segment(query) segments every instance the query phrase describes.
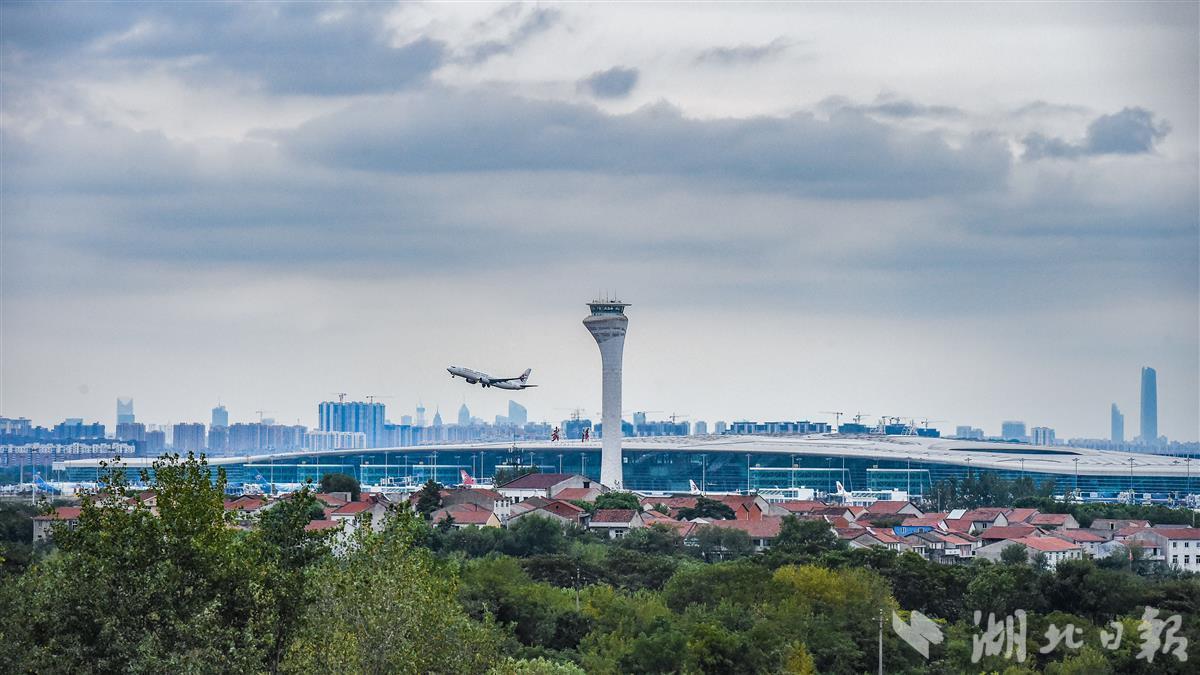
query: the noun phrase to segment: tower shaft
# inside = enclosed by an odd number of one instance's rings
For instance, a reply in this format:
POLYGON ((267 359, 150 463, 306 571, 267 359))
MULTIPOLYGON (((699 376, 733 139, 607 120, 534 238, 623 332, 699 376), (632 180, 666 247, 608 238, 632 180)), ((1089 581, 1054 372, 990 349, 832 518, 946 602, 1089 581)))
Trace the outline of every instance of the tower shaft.
POLYGON ((602 363, 602 435, 601 484, 620 490, 623 485, 623 475, 621 441, 623 434, 621 417, 623 348, 628 320, 624 313, 627 304, 618 302, 597 301, 589 304, 592 312, 583 322, 598 344, 602 363))

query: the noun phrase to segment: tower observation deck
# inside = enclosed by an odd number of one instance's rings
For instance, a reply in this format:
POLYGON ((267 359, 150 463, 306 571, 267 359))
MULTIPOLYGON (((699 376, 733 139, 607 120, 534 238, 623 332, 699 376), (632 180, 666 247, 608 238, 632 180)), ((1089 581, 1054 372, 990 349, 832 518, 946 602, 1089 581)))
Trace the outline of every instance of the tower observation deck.
POLYGON ((603 428, 600 483, 618 490, 623 488, 622 441, 622 373, 623 347, 628 321, 623 311, 630 304, 612 300, 596 300, 588 304, 592 314, 582 321, 598 344, 602 362, 602 418, 603 428))

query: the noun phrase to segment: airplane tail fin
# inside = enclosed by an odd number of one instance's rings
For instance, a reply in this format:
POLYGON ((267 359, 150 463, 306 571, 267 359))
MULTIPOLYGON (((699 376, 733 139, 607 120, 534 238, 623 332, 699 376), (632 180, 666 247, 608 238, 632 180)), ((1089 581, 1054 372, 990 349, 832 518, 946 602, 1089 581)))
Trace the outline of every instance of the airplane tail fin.
POLYGON ((836 489, 837 489, 837 493, 844 493, 845 491, 844 487, 840 481, 835 481, 836 489))
POLYGON ((466 486, 470 486, 475 484, 475 480, 464 470, 460 470, 460 475, 462 480, 462 484, 466 486))
POLYGON ((691 494, 701 494, 701 492, 694 480, 689 479, 689 490, 691 494))
POLYGON ((520 379, 521 382, 526 382, 531 374, 531 369, 527 368, 521 376, 520 379))

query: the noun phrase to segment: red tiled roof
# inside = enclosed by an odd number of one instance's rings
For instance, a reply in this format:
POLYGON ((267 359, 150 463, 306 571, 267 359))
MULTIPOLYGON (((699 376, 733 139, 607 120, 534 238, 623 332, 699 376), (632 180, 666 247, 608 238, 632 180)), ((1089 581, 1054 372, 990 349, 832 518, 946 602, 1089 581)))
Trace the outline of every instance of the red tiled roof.
POLYGON ((1184 540, 1195 540, 1200 539, 1200 528, 1182 527, 1184 528, 1175 528, 1155 527, 1150 529, 1157 534, 1169 539, 1184 540))
POLYGON ((890 501, 880 500, 870 504, 867 508, 867 512, 873 514, 898 514, 901 510, 910 505, 909 501, 890 501))
POLYGON ((1054 552, 1076 550, 1080 548, 1077 544, 1065 541, 1059 538, 1050 536, 1043 537, 1026 537, 1013 540, 1026 546, 1042 552, 1054 552))
POLYGON ((631 509, 598 509, 592 514, 591 523, 628 523, 633 520, 635 516, 638 512, 631 509))
POLYGON ((669 508, 677 508, 694 507, 697 500, 696 496, 675 495, 667 497, 645 497, 639 500, 642 505, 652 507, 658 504, 662 504, 669 508))
POLYGON ((50 514, 34 516, 33 520, 44 521, 69 520, 77 520, 82 510, 81 507, 56 507, 54 511, 50 514))
POLYGON ((521 476, 500 486, 505 489, 547 489, 555 485, 571 478, 577 474, 559 473, 534 473, 521 476))
POLYGON ((325 530, 338 527, 341 524, 337 521, 324 519, 322 520, 314 520, 309 522, 304 529, 307 531, 316 531, 325 530))
POLYGON ((774 539, 779 533, 782 520, 782 516, 766 516, 760 519, 752 520, 715 520, 708 524, 711 526, 741 530, 747 533, 752 539, 774 539))
POLYGON ((993 521, 999 516, 1004 515, 1006 509, 997 507, 987 507, 974 509, 965 513, 962 519, 973 522, 978 521, 993 521))
POLYGON ((1006 516, 1010 523, 1015 522, 1029 522, 1029 519, 1039 513, 1038 509, 1034 508, 1013 508, 1006 516))
POLYGON ((1054 536, 1078 543, 1087 542, 1105 542, 1105 538, 1089 531, 1077 529, 1068 529, 1064 530, 1057 530, 1052 534, 1054 536))
POLYGON ((432 519, 434 523, 440 522, 448 516, 452 517, 455 522, 468 525, 483 525, 489 522, 493 516, 493 512, 473 504, 460 504, 434 511, 432 519))
POLYGON ((1016 539, 1029 536, 1038 532, 1037 528, 1029 525, 1013 525, 1009 526, 996 526, 988 527, 979 534, 979 537, 984 540, 993 540, 1016 539))
POLYGON ((786 501, 773 503, 773 505, 787 510, 792 513, 806 513, 818 509, 824 508, 827 506, 825 502, 813 500, 790 500, 786 501))
POLYGON ((1149 529, 1148 526, 1136 525, 1133 525, 1124 527, 1116 531, 1115 536, 1120 536, 1125 537, 1144 530, 1149 529))
POLYGON ((1040 513, 1031 517, 1028 522, 1034 525, 1064 525, 1071 516, 1068 514, 1052 514, 1040 513))
POLYGON ((373 504, 369 502, 357 501, 359 502, 350 502, 341 506, 334 511, 334 515, 353 515, 362 513, 370 510, 373 504))
POLYGON ((224 508, 228 510, 254 511, 263 507, 267 502, 263 499, 245 496, 224 502, 224 508))
POLYGON ((926 526, 938 528, 943 520, 942 516, 936 514, 931 516, 927 515, 922 517, 910 516, 904 519, 901 524, 902 526, 911 527, 926 526))
POLYGON ((344 500, 326 493, 314 493, 313 496, 316 499, 332 506, 340 506, 348 502, 344 500))
POLYGON ((565 488, 556 494, 554 498, 566 500, 591 501, 594 496, 599 492, 594 488, 565 488))

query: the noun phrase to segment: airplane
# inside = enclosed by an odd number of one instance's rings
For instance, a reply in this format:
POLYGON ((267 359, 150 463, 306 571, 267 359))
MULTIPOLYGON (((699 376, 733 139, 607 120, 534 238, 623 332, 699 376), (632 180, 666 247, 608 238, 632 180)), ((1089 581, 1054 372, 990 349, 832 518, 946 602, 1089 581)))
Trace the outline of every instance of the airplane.
POLYGON ((531 384, 526 384, 532 369, 526 369, 522 375, 508 378, 495 378, 487 374, 464 367, 451 365, 446 370, 450 373, 452 378, 457 377, 462 377, 470 384, 479 384, 483 387, 495 387, 508 390, 520 390, 538 386, 531 384))

